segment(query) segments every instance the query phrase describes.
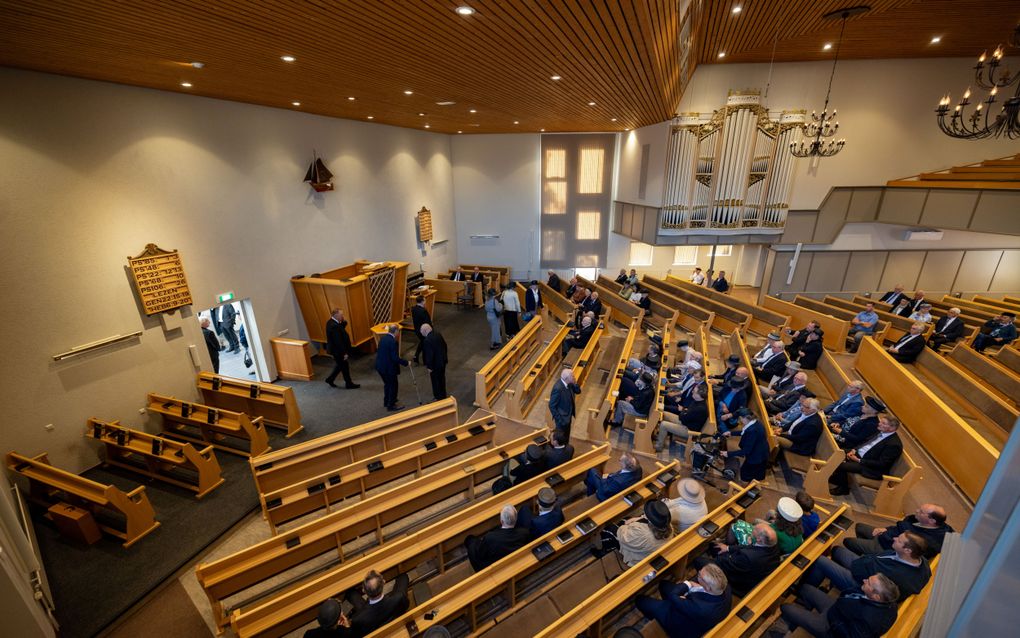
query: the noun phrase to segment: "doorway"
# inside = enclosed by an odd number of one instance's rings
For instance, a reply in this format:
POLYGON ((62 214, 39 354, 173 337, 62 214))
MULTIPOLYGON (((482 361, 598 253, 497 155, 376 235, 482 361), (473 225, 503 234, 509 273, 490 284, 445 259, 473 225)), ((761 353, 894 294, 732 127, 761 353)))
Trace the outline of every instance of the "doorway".
POLYGON ((252 306, 250 298, 230 302, 198 312, 198 320, 200 324, 207 318, 210 322, 210 328, 219 344, 218 357, 218 374, 234 378, 261 381, 268 381, 268 372, 265 362, 252 306))

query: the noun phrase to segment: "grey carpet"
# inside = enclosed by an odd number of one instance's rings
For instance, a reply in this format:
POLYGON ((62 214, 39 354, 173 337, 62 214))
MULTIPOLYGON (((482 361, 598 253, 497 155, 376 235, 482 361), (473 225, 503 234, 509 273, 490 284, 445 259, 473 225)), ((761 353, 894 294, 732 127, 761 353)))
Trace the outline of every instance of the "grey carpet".
MULTIPOLYGON (((258 506, 247 459, 221 452, 217 454, 226 482, 199 501, 188 491, 159 482, 145 482, 139 476, 120 469, 97 467, 83 474, 93 480, 111 483, 127 491, 143 483, 162 527, 126 550, 116 540, 106 536, 90 548, 73 545, 59 536, 54 528, 44 522, 36 525, 40 548, 56 605, 56 612, 63 638, 89 637, 99 633, 258 506)), ((333 389, 322 381, 332 368, 330 357, 314 357, 313 362, 317 376, 310 382, 281 381, 294 388, 306 430, 287 441, 278 430, 270 430, 270 442, 274 450, 388 415, 382 404, 382 382, 374 370, 374 354, 354 356, 351 365, 353 379, 363 387, 355 390, 333 389)), ((447 377, 447 389, 457 400, 462 421, 474 411, 474 373, 492 356, 488 349, 488 326, 482 311, 437 304, 434 322, 448 344, 450 362, 447 377)), ((431 384, 424 368, 414 370, 418 390, 416 394, 410 371, 405 370, 400 379, 400 400, 408 408, 432 400, 431 384)), ((417 342, 409 331, 402 338, 404 358, 412 357, 417 342)))

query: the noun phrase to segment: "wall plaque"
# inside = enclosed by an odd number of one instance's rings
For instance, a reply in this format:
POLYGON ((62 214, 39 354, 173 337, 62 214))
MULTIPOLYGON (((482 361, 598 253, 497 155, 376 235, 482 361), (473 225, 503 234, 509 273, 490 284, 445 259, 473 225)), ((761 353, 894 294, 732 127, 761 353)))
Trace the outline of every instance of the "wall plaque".
POLYGON ((129 264, 146 316, 170 311, 193 303, 178 250, 166 251, 153 244, 147 244, 144 251, 136 257, 128 257, 129 264))
POLYGON ((419 241, 424 242, 431 242, 433 238, 432 214, 430 210, 423 206, 418 213, 418 221, 419 241))

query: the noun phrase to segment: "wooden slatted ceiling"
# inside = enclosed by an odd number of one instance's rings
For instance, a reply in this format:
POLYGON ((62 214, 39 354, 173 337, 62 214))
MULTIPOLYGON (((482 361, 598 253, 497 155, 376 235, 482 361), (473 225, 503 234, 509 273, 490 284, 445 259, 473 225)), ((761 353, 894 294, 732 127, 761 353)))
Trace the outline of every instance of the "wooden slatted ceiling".
MULTIPOLYGON (((466 0, 173 0, 0 0, 0 63, 4 65, 362 120, 446 132, 611 131, 657 123, 673 116, 685 86, 679 70, 681 5, 690 7, 695 62, 716 63, 719 50, 726 50, 725 62, 767 62, 779 27, 778 61, 832 59, 820 46, 838 35, 839 21, 823 21, 821 15, 846 4, 840 0, 466 0), (453 10, 462 3, 476 9, 476 15, 461 18, 453 10), (286 54, 298 58, 290 65, 279 58, 286 54), (738 2, 744 10, 736 17, 730 11, 738 2), (190 61, 204 62, 204 69, 191 68, 190 61)), ((867 0, 874 10, 850 24, 841 58, 973 55, 1007 36, 1020 13, 1016 0, 867 0), (936 32, 945 38, 939 48, 928 45, 936 32)))

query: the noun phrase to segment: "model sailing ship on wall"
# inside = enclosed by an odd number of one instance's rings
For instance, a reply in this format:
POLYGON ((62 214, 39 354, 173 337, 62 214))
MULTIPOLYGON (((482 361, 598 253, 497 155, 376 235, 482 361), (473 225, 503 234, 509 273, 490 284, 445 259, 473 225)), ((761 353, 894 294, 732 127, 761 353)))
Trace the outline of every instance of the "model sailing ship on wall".
POLYGON ((309 182, 316 192, 334 191, 333 175, 327 168, 321 159, 313 154, 313 160, 307 171, 303 181, 309 182))

